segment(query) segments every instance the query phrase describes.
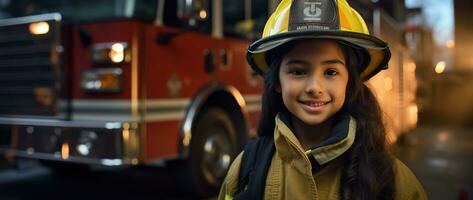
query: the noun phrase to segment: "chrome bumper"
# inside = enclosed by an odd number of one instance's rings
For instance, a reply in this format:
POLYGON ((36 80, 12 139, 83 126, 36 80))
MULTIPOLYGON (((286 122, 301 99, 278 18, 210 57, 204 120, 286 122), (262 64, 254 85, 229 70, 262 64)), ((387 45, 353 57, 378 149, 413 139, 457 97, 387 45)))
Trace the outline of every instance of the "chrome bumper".
POLYGON ((0 118, 0 126, 7 126, 11 131, 11 144, 6 153, 16 156, 37 159, 61 161, 112 166, 129 165, 134 165, 139 164, 139 123, 133 122, 114 122, 72 121, 29 119, 0 118))

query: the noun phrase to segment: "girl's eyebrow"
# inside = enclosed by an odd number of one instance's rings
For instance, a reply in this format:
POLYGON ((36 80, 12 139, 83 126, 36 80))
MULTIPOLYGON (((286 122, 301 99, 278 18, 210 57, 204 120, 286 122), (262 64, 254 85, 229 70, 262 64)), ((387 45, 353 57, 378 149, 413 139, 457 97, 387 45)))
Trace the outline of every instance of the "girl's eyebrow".
POLYGON ((303 60, 295 59, 290 59, 290 60, 285 63, 288 64, 298 64, 305 65, 309 65, 309 62, 303 60))
POLYGON ((324 64, 340 64, 345 66, 345 62, 341 61, 343 60, 337 59, 329 59, 331 60, 326 60, 321 63, 324 64))
MULTIPOLYGON (((306 65, 310 65, 310 63, 309 62, 304 60, 296 59, 293 58, 286 62, 286 64, 297 64, 306 65)), ((325 60, 321 63, 324 64, 340 64, 344 66, 345 66, 345 62, 341 61, 343 60, 337 59, 328 59, 330 60, 325 60)))

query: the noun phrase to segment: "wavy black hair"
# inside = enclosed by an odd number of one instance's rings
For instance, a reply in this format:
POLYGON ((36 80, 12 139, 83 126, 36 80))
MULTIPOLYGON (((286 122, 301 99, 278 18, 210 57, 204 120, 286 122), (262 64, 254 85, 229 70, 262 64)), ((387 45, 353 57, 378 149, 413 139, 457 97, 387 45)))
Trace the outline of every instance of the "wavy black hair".
MULTIPOLYGON (((394 199, 394 168, 393 170, 394 159, 388 148, 385 127, 382 120, 381 110, 375 97, 371 91, 363 82, 359 77, 360 71, 360 66, 369 61, 362 49, 356 47, 342 42, 337 43, 342 47, 346 60, 346 65, 349 77, 346 93, 346 98, 344 104, 339 112, 348 112, 352 117, 356 119, 357 127, 355 141, 348 151, 342 155, 344 163, 341 176, 340 185, 340 199, 347 200, 384 199, 389 200, 394 199)), ((280 84, 279 75, 280 65, 285 54, 289 52, 297 41, 294 41, 277 48, 268 54, 268 60, 270 64, 270 70, 264 74, 264 89, 262 101, 262 110, 258 130, 258 136, 273 134, 275 126, 275 118, 278 113, 283 111, 287 111, 282 99, 281 93, 276 92, 276 87, 280 84)))

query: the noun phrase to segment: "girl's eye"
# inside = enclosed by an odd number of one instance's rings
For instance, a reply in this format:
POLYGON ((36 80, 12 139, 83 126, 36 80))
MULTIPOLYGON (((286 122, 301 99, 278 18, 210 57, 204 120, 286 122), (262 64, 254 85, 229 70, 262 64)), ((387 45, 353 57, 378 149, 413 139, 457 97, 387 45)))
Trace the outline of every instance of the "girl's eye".
POLYGON ((333 69, 329 69, 325 71, 325 75, 330 76, 334 76, 338 75, 339 72, 333 69))
POLYGON ((301 76, 306 74, 306 71, 303 69, 293 69, 288 72, 291 74, 297 76, 301 76))

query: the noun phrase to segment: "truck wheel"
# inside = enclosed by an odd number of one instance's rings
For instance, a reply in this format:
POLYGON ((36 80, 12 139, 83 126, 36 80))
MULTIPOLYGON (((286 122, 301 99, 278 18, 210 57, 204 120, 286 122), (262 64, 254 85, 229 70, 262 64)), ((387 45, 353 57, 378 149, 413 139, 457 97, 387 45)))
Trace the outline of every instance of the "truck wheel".
POLYGON ((219 108, 211 108, 204 111, 199 117, 194 127, 194 131, 190 149, 190 157, 189 164, 192 180, 192 186, 195 192, 200 196, 206 197, 214 195, 218 193, 221 184, 231 163, 241 149, 237 137, 236 128, 229 115, 223 110, 219 108))

